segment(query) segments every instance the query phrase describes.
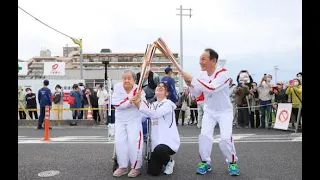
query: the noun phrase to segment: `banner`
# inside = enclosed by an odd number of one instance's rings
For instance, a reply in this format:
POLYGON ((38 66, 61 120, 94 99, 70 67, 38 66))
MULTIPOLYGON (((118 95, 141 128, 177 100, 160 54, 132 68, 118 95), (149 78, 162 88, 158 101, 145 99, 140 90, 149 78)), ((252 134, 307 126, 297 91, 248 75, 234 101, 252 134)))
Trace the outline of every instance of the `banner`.
POLYGON ((274 128, 275 129, 287 130, 289 125, 291 114, 292 107, 292 103, 279 103, 278 106, 274 128))
POLYGON ((28 62, 18 62, 18 75, 28 75, 28 62))
POLYGON ((44 64, 43 75, 48 76, 65 76, 65 62, 44 62, 44 64))

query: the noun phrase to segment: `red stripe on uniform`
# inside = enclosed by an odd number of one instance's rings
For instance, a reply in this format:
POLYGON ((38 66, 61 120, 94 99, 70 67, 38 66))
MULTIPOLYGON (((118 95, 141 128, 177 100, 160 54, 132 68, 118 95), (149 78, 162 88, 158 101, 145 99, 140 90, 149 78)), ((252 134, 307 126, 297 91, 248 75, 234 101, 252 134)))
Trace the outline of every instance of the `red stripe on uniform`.
POLYGON ((202 82, 198 79, 197 79, 199 83, 205 87, 206 88, 213 91, 214 90, 216 89, 214 88, 212 88, 208 86, 202 82))
POLYGON ((124 103, 128 100, 130 99, 127 97, 122 101, 121 100, 120 104, 116 105, 113 106, 117 107, 124 103))
POLYGON ((214 79, 216 79, 216 78, 219 73, 227 71, 224 67, 223 69, 220 70, 215 74, 214 79))
POLYGON ((148 105, 146 106, 149 107, 147 101, 144 100, 142 101, 146 104, 144 105, 148 105))
MULTIPOLYGON (((203 85, 205 87, 210 90, 214 90, 217 88, 212 88, 208 86, 199 80, 197 79, 199 83, 203 85)), ((228 78, 230 79, 228 79, 223 83, 225 84, 232 78, 228 78)), ((210 80, 209 84, 211 82, 210 80)))
MULTIPOLYGON (((139 131, 139 135, 138 148, 138 154, 139 154, 141 146, 142 133, 143 132, 139 131)), ((138 155, 137 158, 134 164, 133 170, 134 168, 135 170, 137 165, 138 159, 138 155)))
MULTIPOLYGON (((208 89, 213 91, 214 90, 216 89, 214 88, 212 88, 208 86, 199 80, 197 79, 200 84, 201 84, 208 89)), ((220 70, 215 74, 213 79, 216 79, 218 74, 222 72, 228 71, 224 68, 220 70)), ((210 83, 213 81, 211 80, 208 82, 210 83)), ((230 80, 229 78, 225 83, 230 80)))
POLYGON ((135 96, 137 91, 137 87, 133 92, 134 97, 135 96))
MULTIPOLYGON (((232 163, 234 163, 234 154, 232 154, 232 163)), ((233 143, 233 139, 232 135, 230 139, 231 143, 233 143)))
POLYGON ((201 92, 200 96, 196 98, 196 100, 197 102, 202 101, 204 101, 204 94, 205 93, 201 92))

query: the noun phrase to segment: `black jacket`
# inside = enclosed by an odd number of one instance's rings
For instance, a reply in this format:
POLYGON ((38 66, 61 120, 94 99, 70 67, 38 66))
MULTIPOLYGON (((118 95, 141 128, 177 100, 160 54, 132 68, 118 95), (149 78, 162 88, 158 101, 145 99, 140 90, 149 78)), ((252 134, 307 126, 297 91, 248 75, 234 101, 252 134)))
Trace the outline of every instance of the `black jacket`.
POLYGON ((36 98, 36 94, 34 93, 29 93, 31 94, 26 94, 25 98, 27 103, 26 106, 26 108, 35 108, 37 107, 36 98))

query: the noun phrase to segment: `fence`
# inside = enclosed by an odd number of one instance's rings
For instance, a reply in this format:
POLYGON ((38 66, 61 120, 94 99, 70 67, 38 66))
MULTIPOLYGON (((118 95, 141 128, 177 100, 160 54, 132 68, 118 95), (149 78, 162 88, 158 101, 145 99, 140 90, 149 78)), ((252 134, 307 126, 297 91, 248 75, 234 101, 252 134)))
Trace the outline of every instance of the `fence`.
MULTIPOLYGON (((71 111, 76 110, 81 111, 86 111, 90 109, 91 110, 104 110, 106 111, 110 109, 111 108, 51 108, 51 111, 71 111)), ((302 117, 301 113, 302 107, 302 102, 301 104, 300 102, 299 107, 295 129, 289 129, 287 130, 292 130, 296 132, 298 131, 299 125, 301 122, 301 129, 302 127, 302 117)), ((249 111, 250 113, 250 108, 260 108, 264 106, 271 106, 278 103, 270 103, 272 104, 262 105, 253 106, 243 107, 237 107, 237 109, 243 109, 247 108, 249 111)), ((38 108, 36 109, 18 109, 18 111, 24 111, 26 114, 27 119, 31 119, 28 114, 29 112, 40 111, 40 109, 38 108)), ((197 110, 197 108, 188 108, 188 110, 197 110)), ((274 115, 276 115, 276 110, 272 108, 274 115)), ((180 108, 175 109, 178 110, 180 110, 180 108)), ((115 110, 116 109, 112 109, 110 110, 115 110)), ((110 112, 112 111, 108 111, 110 112)), ((109 114, 110 117, 110 113, 109 114)), ((50 119, 52 119, 51 117, 50 119)))

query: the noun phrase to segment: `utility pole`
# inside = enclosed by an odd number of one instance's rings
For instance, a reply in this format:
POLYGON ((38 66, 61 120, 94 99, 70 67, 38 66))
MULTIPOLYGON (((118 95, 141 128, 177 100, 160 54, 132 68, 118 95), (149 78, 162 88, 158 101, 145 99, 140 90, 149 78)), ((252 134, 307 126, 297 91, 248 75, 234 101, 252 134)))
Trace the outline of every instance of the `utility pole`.
POLYGON ((104 85, 105 89, 106 87, 105 84, 106 86, 106 81, 108 81, 108 77, 107 70, 109 62, 110 61, 102 61, 102 64, 106 65, 105 66, 105 70, 104 81, 104 85))
POLYGON ((274 80, 275 78, 275 83, 277 83, 277 71, 279 70, 278 65, 276 65, 274 66, 275 72, 275 77, 274 80))
MULTIPOLYGON (((181 4, 179 9, 178 7, 176 10, 179 10, 179 14, 175 14, 179 16, 180 16, 180 55, 179 62, 182 69, 183 67, 183 16, 189 16, 190 19, 192 15, 191 13, 192 9, 191 8, 189 9, 183 9, 181 4), (183 14, 183 11, 188 11, 188 13, 187 14, 183 14)), ((181 75, 180 74, 179 81, 179 91, 182 92, 183 88, 183 80, 181 75)))

